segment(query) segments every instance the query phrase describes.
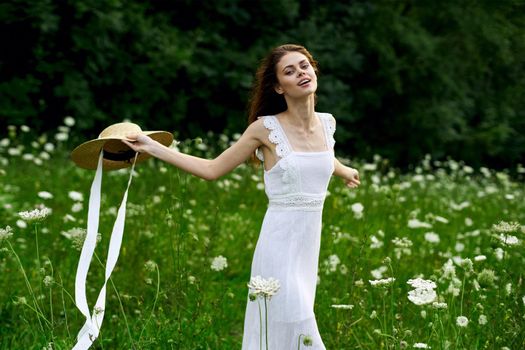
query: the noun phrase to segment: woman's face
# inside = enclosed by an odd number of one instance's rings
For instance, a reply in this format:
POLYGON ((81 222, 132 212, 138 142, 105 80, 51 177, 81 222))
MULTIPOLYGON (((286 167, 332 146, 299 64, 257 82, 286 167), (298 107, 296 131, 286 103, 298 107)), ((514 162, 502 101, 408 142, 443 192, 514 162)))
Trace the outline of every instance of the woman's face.
POLYGON ((276 92, 292 98, 298 98, 314 94, 317 88, 317 78, 314 69, 306 56, 299 52, 289 52, 283 56, 277 64, 276 71, 278 83, 275 87, 276 92))

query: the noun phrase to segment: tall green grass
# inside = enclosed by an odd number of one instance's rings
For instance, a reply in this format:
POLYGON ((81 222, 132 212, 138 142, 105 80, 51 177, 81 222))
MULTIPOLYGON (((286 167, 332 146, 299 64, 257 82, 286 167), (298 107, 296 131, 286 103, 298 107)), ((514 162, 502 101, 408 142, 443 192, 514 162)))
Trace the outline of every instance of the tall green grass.
MULTIPOLYGON (((352 191, 335 178, 331 182, 324 209, 319 274, 315 310, 321 335, 328 349, 403 349, 426 345, 434 349, 525 349, 524 226, 508 234, 519 239, 517 244, 505 244, 493 226, 501 221, 525 223, 523 167, 517 167, 517 177, 488 169, 476 170, 453 160, 439 162, 427 158, 410 172, 402 174, 389 167, 388 161, 378 156, 369 162, 351 163, 361 171, 362 186, 352 191), (434 281, 439 302, 447 304, 445 309, 437 309, 431 305, 416 305, 407 298, 412 288, 407 281, 418 277, 434 281), (392 285, 374 288, 368 280, 395 277, 392 285), (469 321, 465 328, 457 324, 458 316, 465 316, 469 321), (410 228, 409 222, 416 223, 428 227, 410 228)), ((207 182, 190 176, 155 159, 139 165, 130 190, 125 234, 120 257, 108 287, 105 322, 93 349, 239 349, 241 345, 244 311, 247 298, 251 259, 266 206, 260 170, 244 165, 217 181, 207 182), (219 272, 210 268, 212 259, 220 255, 226 257, 228 266, 219 272)), ((74 142, 50 140, 11 128, 9 138, 0 141, 0 229, 11 226, 13 235, 0 242, 0 349, 70 349, 84 320, 74 303, 74 280, 80 252, 66 236, 76 227, 86 228, 88 191, 95 172, 78 169, 68 159, 68 151, 74 142), (52 209, 52 214, 40 222, 22 223, 17 212, 31 210, 42 204, 52 209), (83 201, 70 199, 70 190, 84 194, 83 201), (48 191, 53 198, 41 199, 41 191, 48 191), (47 146, 46 156, 41 154, 47 142, 56 146, 47 146)), ((111 228, 125 187, 129 170, 104 173, 100 231, 101 237, 88 278, 88 300, 93 304, 103 281, 104 266, 111 228)), ((181 150, 207 157, 215 156, 232 141, 223 135, 207 135, 208 144, 190 140, 178 145, 181 150)))

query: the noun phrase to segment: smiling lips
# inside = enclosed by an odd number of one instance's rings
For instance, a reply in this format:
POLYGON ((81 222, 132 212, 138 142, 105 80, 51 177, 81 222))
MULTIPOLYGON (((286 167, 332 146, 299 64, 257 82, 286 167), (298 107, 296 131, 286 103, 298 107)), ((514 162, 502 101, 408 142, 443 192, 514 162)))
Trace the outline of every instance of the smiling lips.
POLYGON ((307 78, 303 79, 296 85, 300 86, 303 86, 311 82, 311 80, 307 78))

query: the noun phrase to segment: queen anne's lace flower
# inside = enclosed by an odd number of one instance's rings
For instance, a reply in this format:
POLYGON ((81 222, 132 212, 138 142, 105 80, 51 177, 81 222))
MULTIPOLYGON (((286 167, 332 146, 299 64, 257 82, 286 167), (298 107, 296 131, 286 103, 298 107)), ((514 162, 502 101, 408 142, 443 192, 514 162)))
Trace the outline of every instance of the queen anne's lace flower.
POLYGON ((278 280, 271 277, 267 279, 265 279, 260 276, 256 276, 251 278, 248 284, 248 288, 250 289, 251 293, 261 297, 267 298, 269 299, 277 293, 280 288, 280 284, 278 280))
POLYGON ((467 317, 463 316, 458 316, 456 320, 456 324, 460 327, 466 327, 468 325, 469 321, 467 317))
POLYGON ((415 279, 410 279, 407 283, 411 285, 415 289, 408 292, 408 299, 412 302, 417 305, 422 305, 429 304, 435 301, 437 297, 437 293, 433 290, 438 286, 432 281, 428 280, 424 280, 420 278, 415 279))
POLYGON ((386 287, 392 285, 395 280, 395 278, 394 277, 390 277, 390 278, 374 280, 369 280, 369 283, 374 287, 386 287))
POLYGON ((408 292, 408 299, 413 303, 417 305, 423 305, 431 303, 437 298, 437 295, 435 291, 431 289, 414 289, 414 290, 408 292))
POLYGON ((509 233, 517 231, 520 227, 520 224, 517 222, 509 222, 501 221, 497 224, 493 224, 492 228, 495 232, 502 233, 509 233))
POLYGON ((408 227, 411 228, 432 228, 432 225, 428 223, 420 221, 421 220, 415 219, 410 219, 408 222, 408 227))
POLYGON ((517 245, 519 244, 519 240, 516 236, 505 234, 500 234, 500 235, 496 237, 504 244, 510 246, 517 245))
POLYGON ((335 309, 345 309, 350 310, 354 308, 354 305, 348 304, 334 304, 330 306, 335 309))
POLYGON ((0 228, 0 242, 4 240, 6 240, 13 236, 12 229, 10 226, 6 226, 4 229, 0 228))
POLYGON ((157 264, 153 261, 152 260, 148 260, 144 265, 145 270, 149 272, 153 272, 157 268, 157 264))
MULTIPOLYGON (((76 227, 71 229, 70 230, 61 232, 62 235, 71 241, 72 244, 75 249, 80 250, 82 249, 87 233, 85 229, 83 228, 76 227)), ((97 243, 101 241, 101 235, 102 234, 98 233, 96 239, 97 243)))
POLYGON ((211 269, 216 271, 220 271, 224 269, 228 266, 227 261, 227 259, 221 255, 215 257, 212 262, 211 265, 211 269))
POLYGON ((50 215, 52 211, 50 208, 44 207, 41 209, 35 209, 31 211, 26 211, 20 212, 18 213, 20 217, 24 220, 28 221, 32 221, 41 220, 45 218, 50 215))
POLYGON ((83 201, 83 194, 81 192, 73 191, 69 191, 68 196, 68 197, 74 201, 79 201, 79 202, 83 201))

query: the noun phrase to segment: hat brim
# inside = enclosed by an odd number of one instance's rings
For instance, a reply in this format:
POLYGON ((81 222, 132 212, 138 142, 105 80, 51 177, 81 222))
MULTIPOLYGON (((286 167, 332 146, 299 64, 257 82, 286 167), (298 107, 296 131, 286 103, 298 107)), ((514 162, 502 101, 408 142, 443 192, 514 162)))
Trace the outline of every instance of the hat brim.
MULTIPOLYGON (((77 166, 85 169, 94 170, 97 168, 99 155, 104 148, 103 166, 103 170, 113 170, 125 168, 131 166, 135 157, 135 152, 121 141, 126 138, 112 137, 100 138, 88 141, 76 147, 71 154, 71 158, 77 166)), ((169 147, 173 141, 173 134, 163 131, 146 131, 142 133, 148 136, 162 144, 169 147)), ((151 157, 148 153, 139 153, 137 157, 136 163, 141 162, 151 157)))

